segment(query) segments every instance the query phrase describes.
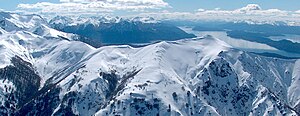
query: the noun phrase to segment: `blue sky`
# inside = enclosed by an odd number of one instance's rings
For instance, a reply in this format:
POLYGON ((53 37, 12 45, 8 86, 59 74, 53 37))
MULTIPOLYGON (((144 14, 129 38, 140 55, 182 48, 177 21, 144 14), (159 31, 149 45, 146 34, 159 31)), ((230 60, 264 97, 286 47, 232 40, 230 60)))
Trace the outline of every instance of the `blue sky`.
POLYGON ((52 2, 57 3, 60 1, 58 0, 1 0, 0 8, 2 9, 11 11, 12 10, 16 10, 17 5, 19 4, 26 3, 33 4, 39 2, 52 2))
MULTIPOLYGON (((165 0, 165 2, 170 3, 168 4, 174 8, 170 9, 172 11, 193 11, 200 8, 205 9, 212 9, 216 8, 227 9, 227 10, 239 8, 244 6, 248 4, 258 4, 265 9, 277 8, 278 9, 285 10, 289 10, 293 11, 300 10, 299 2, 300 2, 299 0, 165 0)), ((33 4, 39 2, 46 2, 59 3, 59 0, 1 0, 0 8, 6 10, 15 10, 18 4, 25 3, 33 4)))

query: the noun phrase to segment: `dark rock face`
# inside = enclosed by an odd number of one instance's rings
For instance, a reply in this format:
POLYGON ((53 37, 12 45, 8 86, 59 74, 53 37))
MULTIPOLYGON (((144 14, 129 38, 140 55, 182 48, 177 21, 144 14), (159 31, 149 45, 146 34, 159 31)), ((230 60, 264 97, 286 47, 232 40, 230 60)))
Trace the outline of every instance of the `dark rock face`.
POLYGON ((114 73, 108 74, 101 72, 100 75, 101 76, 107 81, 108 87, 108 91, 106 97, 107 98, 111 96, 110 94, 116 89, 118 82, 118 78, 116 74, 114 73))
MULTIPOLYGON (((11 90, 7 87, 6 93, 2 99, 5 105, 0 106, 0 115, 18 115, 16 116, 30 115, 47 116, 53 114, 54 110, 58 106, 60 102, 59 95, 61 88, 55 87, 46 92, 40 92, 43 90, 39 90, 41 78, 39 76, 34 70, 31 64, 27 62, 16 56, 17 57, 13 57, 11 61, 13 65, 8 66, 0 70, 0 79, 2 80, 11 82, 14 86, 16 90, 11 90)), ((69 114, 66 109, 63 113, 69 114)))
POLYGON ((5 81, 6 80, 12 82, 16 89, 15 91, 8 92, 5 96, 5 104, 4 106, 0 106, 0 114, 13 114, 16 110, 17 109, 21 107, 29 101, 32 96, 36 93, 37 93, 40 85, 40 81, 41 79, 37 73, 33 69, 31 64, 22 60, 21 58, 17 57, 13 57, 11 61, 13 65, 8 66, 2 69, 0 69, 0 79, 5 81))
POLYGON ((72 105, 73 107, 74 102, 76 102, 77 94, 76 92, 71 92, 66 95, 64 97, 62 101, 62 103, 59 110, 53 114, 56 115, 60 115, 60 116, 62 115, 75 116, 75 115, 72 110, 72 105))
MULTIPOLYGON (((117 116, 122 115, 126 115, 126 112, 129 112, 135 113, 130 115, 133 115, 139 116, 148 115, 159 115, 161 111, 163 110, 159 108, 165 107, 166 108, 168 106, 161 106, 163 105, 162 101, 158 98, 154 98, 149 100, 147 100, 144 98, 133 97, 135 96, 131 94, 131 98, 133 99, 126 99, 123 101, 115 101, 107 107, 109 107, 109 110, 105 112, 105 114, 110 115, 115 115, 117 116), (123 109, 120 111, 114 111, 117 109, 123 109)), ((170 111, 171 110, 170 105, 168 109, 162 109, 170 111)))
MULTIPOLYGON (((234 109, 228 108, 230 109, 224 109, 228 112, 226 113, 229 114, 248 115, 251 109, 249 109, 249 104, 250 106, 256 94, 258 94, 254 91, 251 91, 251 90, 248 86, 244 85, 239 86, 238 81, 238 77, 227 61, 223 58, 220 58, 215 60, 210 63, 208 68, 203 70, 203 71, 198 77, 198 78, 203 80, 205 85, 201 85, 194 90, 197 95, 204 97, 205 100, 211 105, 217 108, 218 109, 223 109, 224 106, 232 107, 234 109), (234 112, 236 113, 231 113, 234 112)), ((227 114, 223 111, 218 111, 219 113, 223 113, 227 114)))
POLYGON ((300 103, 299 103, 295 106, 294 110, 295 108, 295 112, 296 110, 299 115, 300 111, 300 103))
POLYGON ((16 114, 22 116, 26 115, 39 116, 47 116, 52 115, 55 109, 59 104, 60 103, 59 94, 61 90, 61 88, 58 88, 56 87, 43 95, 36 98, 35 99, 34 101, 30 102, 21 108, 20 109, 16 114))
POLYGON ((134 97, 133 102, 131 102, 129 106, 130 106, 130 112, 136 112, 136 115, 144 115, 155 114, 159 114, 160 108, 160 102, 162 101, 156 98, 153 99, 152 103, 149 101, 144 100, 146 99, 140 98, 135 98, 134 97))
POLYGON ((211 70, 213 71, 216 76, 225 77, 230 76, 228 75, 232 75, 233 71, 229 65, 230 64, 223 59, 221 59, 221 62, 222 64, 219 66, 218 65, 220 64, 216 64, 214 61, 209 64, 211 65, 209 65, 211 70), (224 62, 223 64, 222 62, 224 62))

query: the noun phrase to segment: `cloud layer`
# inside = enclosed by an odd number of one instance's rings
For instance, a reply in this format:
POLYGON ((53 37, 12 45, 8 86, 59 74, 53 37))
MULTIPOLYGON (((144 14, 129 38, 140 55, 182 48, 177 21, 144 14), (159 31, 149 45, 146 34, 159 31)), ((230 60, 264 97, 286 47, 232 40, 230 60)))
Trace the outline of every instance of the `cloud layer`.
POLYGON ((37 12, 45 14, 89 14, 106 13, 115 11, 119 10, 134 11, 142 11, 146 9, 158 9, 162 8, 169 7, 168 3, 167 3, 162 0, 60 0, 61 3, 40 2, 35 4, 20 4, 16 7, 21 11, 26 12, 37 12))

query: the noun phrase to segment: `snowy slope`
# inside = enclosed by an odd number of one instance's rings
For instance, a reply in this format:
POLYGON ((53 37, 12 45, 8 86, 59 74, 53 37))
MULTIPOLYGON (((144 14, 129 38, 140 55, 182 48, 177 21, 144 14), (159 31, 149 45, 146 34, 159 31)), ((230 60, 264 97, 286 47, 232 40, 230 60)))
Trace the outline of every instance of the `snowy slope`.
POLYGON ((84 44, 85 43, 75 41, 71 42, 68 40, 57 38, 49 38, 36 35, 32 33, 20 31, 15 33, 10 33, 0 36, 1 40, 0 44, 1 48, 0 56, 1 55, 0 65, 2 68, 10 64, 10 59, 16 55, 20 57, 24 60, 33 64, 36 65, 37 69, 42 77, 48 77, 49 73, 53 74, 56 70, 51 68, 53 67, 58 68, 56 67, 64 68, 67 64, 71 64, 80 60, 76 57, 82 57, 86 54, 88 54, 88 51, 93 48, 88 45, 84 44), (55 62, 55 64, 48 65, 47 66, 48 62, 55 62), (72 51, 72 53, 68 54, 68 51, 72 51), (59 63, 64 62, 61 64, 59 63))
POLYGON ((78 39, 78 35, 67 33, 63 33, 65 32, 58 31, 49 27, 48 23, 45 19, 38 15, 22 15, 14 13, 4 12, 0 12, 0 34, 9 32, 14 33, 18 31, 26 31, 31 32, 35 34, 40 36, 47 37, 71 39, 75 40, 78 39))
POLYGON ((5 30, 9 32, 14 31, 22 30, 26 29, 31 29, 38 25, 43 24, 47 24, 47 23, 41 16, 37 15, 21 15, 13 13, 6 12, 2 12, 1 10, 0 15, 0 27, 5 30))
POLYGON ((211 40, 211 38, 206 38, 202 40, 193 40, 170 43, 163 42, 143 48, 148 51, 139 51, 132 59, 136 59, 133 64, 141 70, 132 80, 128 82, 126 87, 118 93, 113 102, 110 102, 110 107, 101 110, 96 114, 100 115, 109 114, 138 115, 142 114, 147 115, 154 115, 157 113, 164 115, 170 114, 175 115, 179 114, 184 115, 200 114, 233 115, 261 115, 265 113, 270 115, 287 114, 296 114, 284 106, 286 104, 290 105, 287 101, 287 92, 292 80, 293 65, 294 61, 284 61, 276 59, 269 59, 235 50, 232 50, 218 42, 218 40, 211 40), (154 106, 156 103, 160 105, 158 109, 153 111, 149 104, 154 106), (264 95, 261 94, 263 91, 264 95))
POLYGON ((1 27, 0 41, 0 72, 1 76, 0 78, 1 82, 0 93, 0 115, 15 115, 18 109, 22 108, 24 104, 25 104, 39 94, 39 91, 44 87, 44 83, 52 77, 58 72, 66 67, 71 66, 71 64, 78 62, 83 57, 89 53, 88 51, 95 49, 94 48, 84 43, 76 41, 69 41, 72 40, 76 40, 78 36, 73 34, 69 34, 62 32, 58 31, 48 27, 47 25, 42 24, 33 26, 29 29, 25 28, 17 28, 14 30, 7 31, 2 29, 8 29, 1 27), (50 62, 50 65, 47 63, 50 62))
POLYGON ((33 26, 30 30, 17 27, 14 31, 0 30, 0 43, 0 115, 38 115, 42 116, 49 115, 81 115, 85 116, 96 115, 149 115, 232 115, 296 115, 300 110, 299 83, 300 61, 265 57, 238 50, 211 36, 207 36, 200 38, 186 39, 175 41, 163 41, 145 46, 133 47, 128 45, 106 46, 97 49, 79 41, 75 41, 67 34, 50 28, 45 24, 33 26))
MULTIPOLYGON (((294 68, 295 60, 283 60, 272 58, 267 58, 247 53, 237 50, 231 48, 226 44, 209 36, 208 37, 169 42, 162 42, 143 47, 135 48, 128 46, 108 46, 93 50, 84 58, 70 67, 68 67, 58 74, 65 79, 57 83, 60 90, 57 94, 60 101, 52 110, 54 114, 61 115, 66 113, 65 111, 71 112, 76 115, 107 115, 154 115, 158 114, 163 115, 190 115, 194 114, 201 115, 209 114, 220 115, 261 115, 265 114, 274 115, 282 115, 284 114, 295 115, 294 109, 291 109, 286 106, 294 107, 288 99, 288 94, 295 94, 298 92, 289 92, 289 87, 293 85, 293 73, 300 71, 294 68)), ((62 78, 53 78, 50 82, 56 82, 62 78)))
POLYGON ((299 73, 300 65, 300 60, 297 60, 297 61, 295 65, 293 71, 294 69, 293 74, 292 81, 291 85, 288 90, 288 98, 289 102, 293 108, 294 107, 297 108, 297 111, 300 111, 300 87, 299 89, 300 81, 300 71, 299 73))
MULTIPOLYGON (((53 83, 57 83, 56 89, 60 87, 59 92, 52 94, 57 96, 56 100, 57 104, 50 108, 53 114, 63 114, 67 111, 80 115, 102 115, 109 114, 114 115, 118 114, 123 115, 153 115, 157 114, 164 115, 190 115, 194 114, 237 115, 261 115, 265 113, 270 115, 287 114, 296 114, 282 104, 293 105, 297 103, 297 90, 288 88, 298 88, 296 82, 291 79, 296 77, 299 70, 294 64, 295 60, 284 60, 268 58, 246 53, 241 51, 230 48, 227 44, 208 36, 205 38, 200 38, 169 42, 161 42, 143 47, 135 48, 126 45, 120 46, 109 46, 96 49, 89 47, 82 43, 63 40, 59 41, 54 41, 51 47, 45 46, 45 50, 38 50, 44 55, 38 55, 32 58, 33 63, 43 80, 48 80, 44 87, 53 83), (287 96, 293 94, 293 96, 287 96)), ((29 112, 29 114, 34 114, 36 109, 29 112)), ((39 100, 44 100, 42 95, 39 100)), ((32 102, 32 104, 38 105, 38 103, 32 102)))

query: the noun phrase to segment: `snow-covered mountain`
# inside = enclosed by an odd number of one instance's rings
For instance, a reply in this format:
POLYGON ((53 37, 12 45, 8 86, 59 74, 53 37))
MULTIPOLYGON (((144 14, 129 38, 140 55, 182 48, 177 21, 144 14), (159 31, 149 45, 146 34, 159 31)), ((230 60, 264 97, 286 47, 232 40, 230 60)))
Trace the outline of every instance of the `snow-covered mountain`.
POLYGON ((51 27, 47 21, 43 18, 41 16, 32 14, 33 15, 21 15, 14 13, 4 12, 0 12, 0 34, 9 32, 11 33, 15 33, 19 31, 34 33, 36 35, 40 36, 44 38, 58 38, 70 40, 81 41, 86 43, 92 46, 96 47, 100 47, 101 45, 101 43, 99 41, 91 40, 85 37, 75 34, 63 32, 52 28, 51 27))
POLYGON ((104 46, 99 48, 95 48, 85 43, 67 38, 52 36, 61 33, 46 26, 37 26, 37 31, 17 30, 3 32, 0 37, 0 115, 36 115, 40 116, 57 115, 80 115, 87 116, 94 115, 98 116, 107 115, 176 115, 283 115, 299 115, 300 109, 300 61, 265 57, 238 50, 211 36, 173 41, 164 41, 144 46, 134 47, 127 45, 104 46), (38 32, 43 29, 52 30, 51 38, 48 34, 38 32))
POLYGON ((179 28, 175 26, 168 24, 162 23, 150 17, 139 17, 129 18, 111 17, 107 16, 103 17, 79 17, 73 18, 62 16, 57 16, 50 20, 49 22, 52 28, 65 32, 77 34, 91 39, 100 41, 104 44, 123 44, 146 43, 150 43, 154 41, 161 40, 176 40, 186 38, 191 38, 196 36, 185 32, 179 28))
POLYGON ((109 16, 91 17, 73 17, 61 16, 57 16, 52 19, 51 19, 49 23, 55 25, 70 26, 84 24, 89 25, 87 24, 100 25, 102 23, 118 23, 126 21, 126 22, 139 23, 158 23, 161 21, 158 21, 151 17, 139 17, 127 18, 115 17, 109 16))
POLYGON ((41 17, 38 15, 19 15, 15 13, 2 12, 1 10, 0 15, 0 25, 1 29, 2 29, 9 32, 13 31, 24 30, 28 30, 32 29, 38 25, 47 24, 47 21, 46 21, 41 17))

